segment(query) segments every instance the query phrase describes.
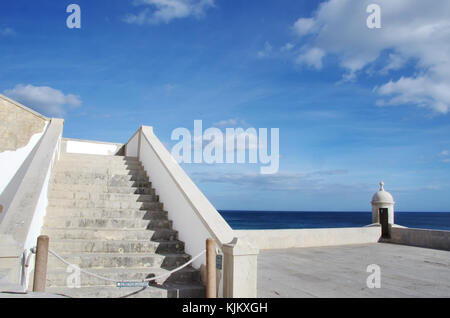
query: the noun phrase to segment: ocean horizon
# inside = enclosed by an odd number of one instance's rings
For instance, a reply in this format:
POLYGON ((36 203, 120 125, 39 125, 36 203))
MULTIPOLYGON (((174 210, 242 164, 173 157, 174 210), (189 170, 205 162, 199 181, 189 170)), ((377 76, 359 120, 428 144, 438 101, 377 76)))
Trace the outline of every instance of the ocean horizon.
MULTIPOLYGON (((371 224, 371 212, 365 211, 357 212, 337 211, 260 211, 238 210, 218 210, 222 216, 233 229, 240 230, 287 229, 329 228, 352 227, 359 227, 371 224)), ((450 231, 450 212, 395 212, 394 220, 396 224, 407 227, 414 228, 450 231)))

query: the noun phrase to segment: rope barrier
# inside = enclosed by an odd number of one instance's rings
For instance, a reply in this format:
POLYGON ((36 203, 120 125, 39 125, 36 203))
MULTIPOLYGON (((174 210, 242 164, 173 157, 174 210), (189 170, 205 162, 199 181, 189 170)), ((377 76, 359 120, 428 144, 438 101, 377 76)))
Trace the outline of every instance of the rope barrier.
POLYGON ((141 280, 120 281, 104 277, 80 268, 79 266, 72 264, 55 252, 49 248, 49 253, 54 256, 63 263, 69 266, 71 266, 77 269, 82 273, 105 281, 124 284, 131 283, 140 283, 153 281, 162 278, 167 277, 191 264, 205 253, 207 252, 204 250, 196 256, 186 263, 168 272, 155 277, 150 278, 141 280))

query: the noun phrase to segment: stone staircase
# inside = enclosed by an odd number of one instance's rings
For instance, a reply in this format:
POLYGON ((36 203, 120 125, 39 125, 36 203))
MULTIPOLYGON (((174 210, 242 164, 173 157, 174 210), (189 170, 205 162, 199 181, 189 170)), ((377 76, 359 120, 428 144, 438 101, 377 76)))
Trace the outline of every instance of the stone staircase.
MULTIPOLYGON (((136 158, 116 156, 106 156, 63 153, 53 170, 47 212, 42 233, 50 237, 50 248, 56 252, 69 262, 98 275, 119 281, 124 280, 138 280, 158 276, 186 263, 192 257, 184 252, 184 243, 178 240, 177 231, 173 229, 172 225, 141 164, 136 158)), ((178 297, 205 297, 205 289, 200 280, 200 271, 189 266, 145 288, 133 287, 119 288, 112 282, 81 274, 81 288, 68 288, 67 281, 72 272, 68 272, 67 266, 49 254, 47 280, 47 292, 75 297, 120 297, 131 294, 130 297, 148 297, 155 298, 178 297)))

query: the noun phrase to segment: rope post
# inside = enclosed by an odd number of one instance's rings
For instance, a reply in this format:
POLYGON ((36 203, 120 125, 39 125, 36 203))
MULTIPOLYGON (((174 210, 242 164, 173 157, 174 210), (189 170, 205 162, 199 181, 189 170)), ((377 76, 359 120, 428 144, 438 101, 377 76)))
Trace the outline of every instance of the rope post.
POLYGON ((48 256, 49 246, 49 236, 39 236, 37 242, 37 248, 35 262, 35 266, 33 288, 33 292, 45 292, 47 271, 48 256))
POLYGON ((206 298, 217 298, 216 277, 216 244, 213 239, 209 238, 206 242, 206 298))

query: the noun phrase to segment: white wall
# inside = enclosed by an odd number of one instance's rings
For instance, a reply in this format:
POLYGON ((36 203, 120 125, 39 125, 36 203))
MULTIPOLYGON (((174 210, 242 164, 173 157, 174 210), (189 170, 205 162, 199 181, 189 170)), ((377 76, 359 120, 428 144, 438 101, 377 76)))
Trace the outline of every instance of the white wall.
POLYGON ((117 144, 86 141, 77 141, 68 139, 64 141, 66 145, 66 152, 69 153, 85 154, 104 155, 115 155, 119 149, 120 149, 121 145, 117 144))
MULTIPOLYGON (((43 186, 41 190, 36 208, 25 243, 24 249, 28 251, 33 247, 36 246, 36 238, 40 235, 42 227, 44 224, 44 219, 47 211, 48 201, 48 197, 50 178, 52 169, 55 163, 59 158, 60 147, 62 135, 61 135, 57 144, 53 152, 53 156, 49 167, 47 172, 43 186)), ((28 270, 23 278, 24 288, 28 290, 30 274, 34 267, 34 257, 32 257, 29 265, 28 270)))
MULTIPOLYGON (((180 240, 185 242, 185 251, 194 257, 204 250, 206 246, 206 239, 213 237, 219 245, 232 241, 234 234, 231 228, 178 164, 159 140, 154 134, 152 128, 143 126, 130 140, 126 147, 126 156, 138 156, 144 167, 165 209, 169 213, 169 217, 173 222, 173 227, 178 231, 180 240)), ((192 264, 197 268, 206 262, 204 255, 192 264)))
POLYGON ((381 234, 381 226, 373 226, 371 227, 345 228, 311 229, 275 230, 235 230, 237 236, 244 239, 249 242, 254 246, 262 250, 273 249, 299 248, 304 247, 332 246, 358 244, 375 243, 379 241, 381 234))
MULTIPOLYGON (((194 257, 206 248, 206 241, 210 236, 208 232, 203 225, 182 193, 172 179, 168 172, 161 164, 155 154, 147 143, 143 143, 141 150, 141 160, 150 179, 155 188, 160 200, 164 205, 164 209, 168 211, 169 217, 173 222, 173 226, 179 233, 179 239, 185 243, 185 248, 186 252, 194 257)), ((202 264, 206 262, 205 256, 203 256, 194 262, 194 266, 198 268, 202 264)))
POLYGON ((4 191, 7 186, 21 166, 41 138, 48 126, 48 121, 47 121, 42 132, 33 135, 30 139, 27 145, 14 151, 5 151, 0 154, 0 194, 4 191))
POLYGON ((393 243, 406 245, 417 246, 427 248, 438 249, 450 251, 450 231, 421 229, 411 228, 407 228, 391 227, 391 238, 382 240, 393 243))
MULTIPOLYGON (((10 272, 14 273, 18 273, 22 267, 23 261, 21 256, 23 251, 27 251, 36 244, 36 239, 40 232, 45 217, 48 200, 47 197, 52 166, 59 156, 63 126, 63 120, 53 118, 50 123, 44 135, 27 160, 26 163, 20 170, 21 172, 25 166, 25 172, 20 175, 21 179, 18 184, 16 192, 0 225, 0 233, 9 238, 16 244, 16 252, 10 256, 18 257, 14 264, 10 268, 10 272)), ((19 282, 16 275, 11 277, 10 285, 16 285, 21 284, 25 288, 28 282, 22 274, 19 282)), ((31 265, 26 273, 29 273, 32 269, 31 265)), ((14 177, 14 182, 18 178, 14 177)))
POLYGON ((124 155, 131 157, 138 157, 138 151, 139 135, 139 131, 134 135, 133 135, 126 145, 126 154, 124 155))
MULTIPOLYGON (((211 237, 217 242, 219 250, 223 244, 231 242, 234 237, 234 232, 228 224, 187 175, 155 135, 152 128, 143 126, 130 140, 125 149, 125 156, 136 156, 140 160, 164 206, 164 210, 168 211, 169 218, 173 223, 173 228, 178 231, 178 238, 185 243, 185 251, 193 257, 204 251, 206 247, 206 240, 211 237)), ((206 264, 205 254, 192 263, 193 267, 202 269, 203 274, 206 264)), ((223 271, 218 271, 218 296, 223 297, 223 271)))

